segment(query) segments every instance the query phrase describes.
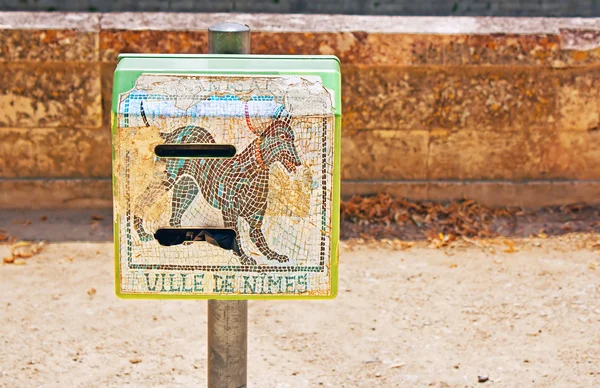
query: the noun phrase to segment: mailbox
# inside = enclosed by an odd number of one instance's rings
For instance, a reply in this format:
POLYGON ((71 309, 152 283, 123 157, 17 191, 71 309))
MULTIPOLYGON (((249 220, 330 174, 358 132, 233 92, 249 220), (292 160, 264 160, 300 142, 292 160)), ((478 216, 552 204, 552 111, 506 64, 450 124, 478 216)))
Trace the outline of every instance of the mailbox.
POLYGON ((332 298, 337 292, 340 178, 341 77, 337 58, 328 56, 204 55, 160 55, 120 54, 114 77, 112 112, 114 210, 117 295, 124 297, 234 299, 269 298, 332 298))

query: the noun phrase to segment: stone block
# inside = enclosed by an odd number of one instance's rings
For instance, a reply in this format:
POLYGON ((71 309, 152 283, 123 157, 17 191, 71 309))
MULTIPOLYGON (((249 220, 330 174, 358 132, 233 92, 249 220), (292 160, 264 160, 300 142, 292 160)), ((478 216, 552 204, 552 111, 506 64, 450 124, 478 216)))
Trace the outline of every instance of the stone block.
POLYGON ((0 42, 3 42, 0 52, 0 61, 22 61, 45 62, 65 61, 86 62, 97 61, 99 52, 98 43, 98 32, 70 30, 42 29, 38 30, 20 29, 0 29, 0 42))
POLYGON ((28 129, 0 128, 0 178, 83 178, 96 177, 107 178, 111 176, 111 145, 110 132, 108 128, 96 129, 55 128, 32 128, 28 129))
POLYGON ((98 64, 57 63, 53 64, 47 63, 40 65, 17 63, 0 63, 0 127, 101 127, 102 121, 101 88, 100 69, 98 64))
POLYGON ((557 111, 558 121, 556 125, 557 129, 563 131, 580 131, 597 130, 600 123, 600 69, 596 68, 566 72, 559 78, 557 92, 557 111))
POLYGON ((117 64, 111 63, 101 63, 101 77, 102 99, 102 114, 103 126, 110 128, 111 126, 112 93, 114 73, 117 64))
POLYGON ((147 30, 103 30, 100 34, 100 57, 103 62, 115 62, 119 53, 162 53, 193 54, 206 53, 208 48, 207 31, 169 31, 147 30))
POLYGON ((428 178, 432 180, 511 180, 515 181, 549 179, 600 179, 600 131, 580 132, 533 132, 527 131, 507 133, 488 131, 484 132, 468 131, 449 132, 445 131, 436 131, 431 134, 427 164, 428 178))
POLYGON ((554 127, 556 119, 555 105, 557 80, 552 73, 533 69, 489 68, 422 68, 343 66, 343 84, 344 128, 351 131, 366 129, 439 129, 458 130, 469 129, 476 130, 513 131, 540 128, 546 130, 554 127))
POLYGON ((71 179, 67 180, 39 179, 29 180, 0 180, 0 209, 75 209, 108 208, 112 207, 112 191, 110 179, 71 179))
POLYGON ((426 179, 427 146, 429 135, 428 131, 364 131, 353 133, 342 133, 342 154, 341 173, 342 179, 353 180, 418 179, 426 179))
POLYGON ((383 65, 404 66, 431 65, 442 64, 444 46, 451 38, 440 35, 431 35, 426 38, 420 35, 406 34, 392 34, 370 33, 361 31, 343 32, 271 32, 260 31, 252 33, 252 52, 260 54, 293 54, 316 55, 336 55, 343 64, 362 65, 383 65))

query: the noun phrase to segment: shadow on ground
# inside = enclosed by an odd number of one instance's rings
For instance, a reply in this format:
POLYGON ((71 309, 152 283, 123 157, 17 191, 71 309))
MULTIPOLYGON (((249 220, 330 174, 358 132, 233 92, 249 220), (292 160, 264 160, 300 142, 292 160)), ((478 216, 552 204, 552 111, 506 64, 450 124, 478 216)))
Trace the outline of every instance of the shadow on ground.
POLYGON ((3 235, 5 239, 11 238, 19 240, 43 240, 51 242, 59 242, 80 241, 101 242, 112 241, 113 237, 112 218, 112 209, 105 209, 43 210, 3 210, 0 214, 0 239, 3 235))

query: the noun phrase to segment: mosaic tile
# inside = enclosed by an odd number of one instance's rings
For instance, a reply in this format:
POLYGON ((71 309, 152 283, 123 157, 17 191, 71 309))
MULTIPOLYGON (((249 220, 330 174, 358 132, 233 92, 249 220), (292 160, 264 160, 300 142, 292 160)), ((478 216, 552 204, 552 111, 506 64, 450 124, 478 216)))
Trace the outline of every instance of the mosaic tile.
POLYGON ((281 295, 330 296, 332 267, 336 262, 332 254, 332 216, 335 121, 332 92, 325 88, 318 77, 275 76, 271 77, 233 77, 144 74, 138 78, 133 89, 119 96, 114 138, 116 191, 115 212, 119 229, 120 289, 125 294, 210 295, 281 295), (165 247, 156 240, 155 232, 162 228, 226 228, 236 231, 236 240, 231 251, 199 240, 165 247), (163 158, 155 155, 155 147, 163 144, 226 144, 235 146, 236 155, 229 158, 163 158))

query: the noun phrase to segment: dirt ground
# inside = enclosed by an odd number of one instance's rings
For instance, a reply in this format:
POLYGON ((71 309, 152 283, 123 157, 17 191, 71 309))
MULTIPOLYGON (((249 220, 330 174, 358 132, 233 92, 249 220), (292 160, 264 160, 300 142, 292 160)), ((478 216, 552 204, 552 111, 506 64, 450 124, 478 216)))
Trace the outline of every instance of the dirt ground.
MULTIPOLYGON (((600 385, 600 254, 595 247, 600 238, 588 232, 543 238, 461 242, 438 248, 423 240, 410 247, 402 242, 385 241, 374 243, 352 240, 342 243, 340 261, 340 292, 337 299, 328 301, 263 301, 249 302, 249 387, 460 387, 483 386, 510 387, 594 387, 600 385)), ((52 242, 23 265, 0 264, 0 387, 42 386, 47 387, 186 387, 206 385, 206 301, 141 301, 119 300, 113 292, 113 248, 111 242, 52 242)), ((68 216, 50 225, 61 230, 46 231, 60 241, 70 229, 83 239, 98 240, 110 238, 110 221, 88 222, 88 226, 74 228, 68 216)), ((10 245, 0 245, 0 258, 9 255, 10 245)), ((16 223, 11 228, 28 229, 16 223)), ((30 235, 40 235, 34 228, 30 235)))

